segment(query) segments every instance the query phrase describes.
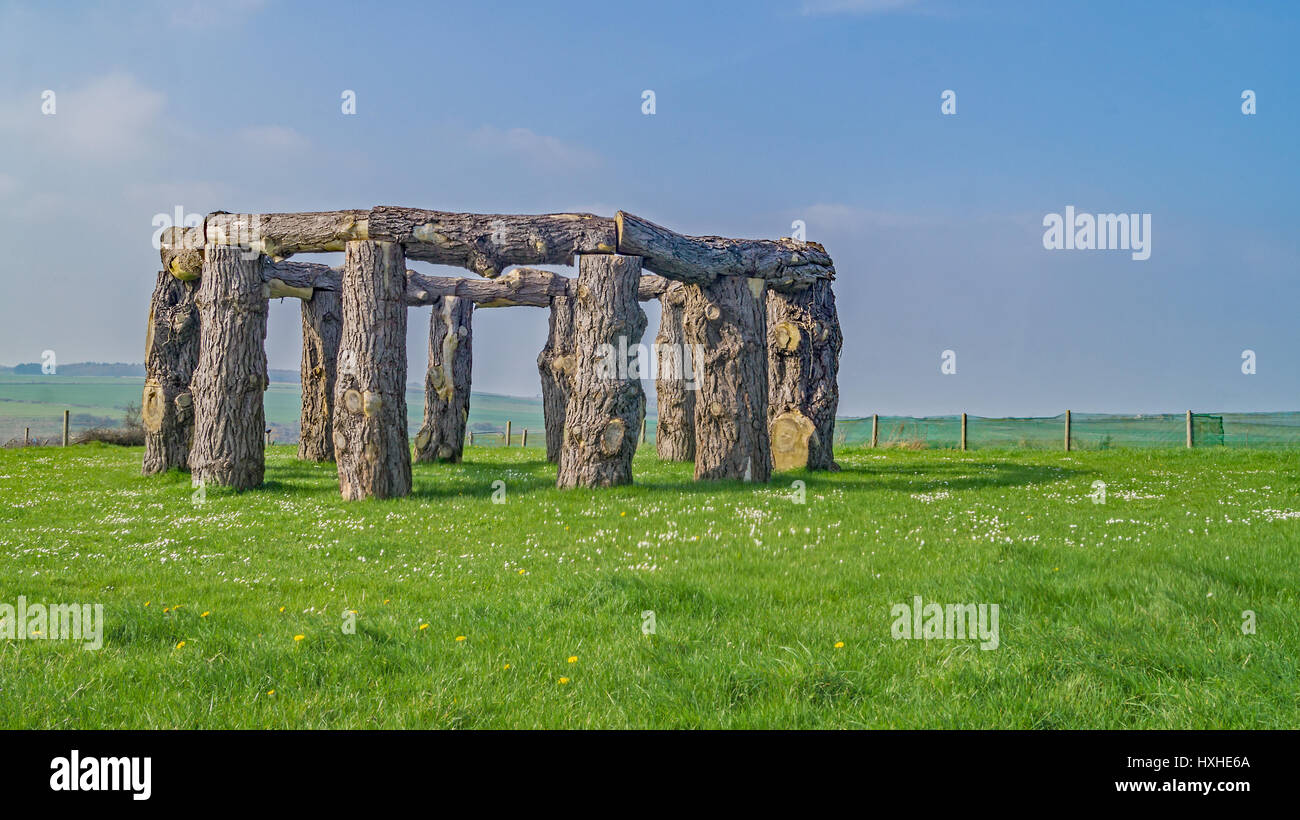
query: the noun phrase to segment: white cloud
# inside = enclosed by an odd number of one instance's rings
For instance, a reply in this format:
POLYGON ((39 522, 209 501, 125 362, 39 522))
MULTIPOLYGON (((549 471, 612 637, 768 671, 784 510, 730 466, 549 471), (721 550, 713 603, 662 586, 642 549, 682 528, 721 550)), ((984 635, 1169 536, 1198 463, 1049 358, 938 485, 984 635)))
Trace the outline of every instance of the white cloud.
POLYGON ((206 28, 237 25, 250 16, 258 12, 266 5, 265 0, 188 0, 188 2, 171 0, 165 6, 171 25, 186 28, 206 28))
POLYGON ((242 128, 237 133, 238 139, 255 148, 266 150, 301 150, 309 147, 310 143, 306 137, 290 127, 277 125, 260 125, 242 128))
POLYGON ((52 152, 69 161, 115 164, 134 157, 150 154, 163 137, 158 131, 159 116, 165 104, 165 96, 143 85, 129 74, 113 73, 92 80, 80 88, 54 89, 56 109, 54 114, 46 115, 41 112, 41 97, 34 96, 29 100, 14 100, 6 109, 0 124, 0 133, 18 156, 52 152))
POLYGON ((803 14, 810 15, 857 14, 861 15, 885 13, 904 9, 917 4, 918 0, 804 0, 802 8, 803 14))
POLYGON ((493 126, 485 125, 468 134, 468 140, 476 147, 518 159, 532 169, 553 172, 562 172, 589 169, 603 164, 603 158, 586 148, 568 143, 556 137, 538 134, 527 128, 517 127, 504 130, 493 126))

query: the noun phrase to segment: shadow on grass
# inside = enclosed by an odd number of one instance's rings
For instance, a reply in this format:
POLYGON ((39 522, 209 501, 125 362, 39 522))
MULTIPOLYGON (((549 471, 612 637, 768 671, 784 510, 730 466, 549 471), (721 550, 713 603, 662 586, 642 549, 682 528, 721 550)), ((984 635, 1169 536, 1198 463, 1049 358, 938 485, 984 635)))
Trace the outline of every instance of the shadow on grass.
MULTIPOLYGON (((570 493, 667 491, 682 494, 715 494, 719 492, 765 490, 785 492, 795 480, 802 481, 808 491, 907 492, 962 491, 1052 483, 1091 474, 1091 471, 1054 465, 1038 465, 1003 460, 973 463, 968 461, 886 464, 846 467, 835 473, 802 470, 775 474, 766 485, 733 480, 695 481, 690 463, 671 465, 654 462, 651 470, 633 468, 634 485, 617 488, 565 491, 570 493)), ((411 499, 436 500, 459 497, 490 498, 496 490, 495 481, 504 481, 511 496, 555 489, 556 467, 541 456, 518 461, 500 462, 479 462, 472 458, 460 463, 414 463, 411 499)), ((319 491, 337 480, 335 464, 279 459, 267 467, 267 478, 261 486, 243 492, 256 493, 280 493, 288 490, 319 491)))

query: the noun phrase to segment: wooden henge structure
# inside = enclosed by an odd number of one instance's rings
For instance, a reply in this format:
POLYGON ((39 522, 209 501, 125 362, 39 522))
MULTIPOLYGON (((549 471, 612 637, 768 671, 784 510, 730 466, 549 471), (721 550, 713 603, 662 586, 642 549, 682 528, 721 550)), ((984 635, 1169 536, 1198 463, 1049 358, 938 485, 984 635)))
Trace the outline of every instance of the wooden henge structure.
POLYGON ((550 309, 549 335, 537 361, 542 387, 547 458, 558 465, 557 487, 608 486, 632 482, 632 460, 646 407, 638 367, 631 365, 648 323, 639 302, 657 299, 663 309, 654 347, 659 360, 657 450, 661 459, 695 462, 695 479, 769 480, 773 469, 837 469, 832 454, 841 334, 832 288, 834 264, 820 244, 793 240, 749 240, 684 236, 623 211, 610 218, 587 214, 489 215, 378 207, 368 210, 274 214, 210 213, 200 226, 170 228, 162 234, 160 271, 150 305, 142 413, 147 432, 143 474, 188 468, 197 481, 243 489, 261 485, 264 475, 263 392, 268 385, 265 340, 269 298, 300 298, 303 336, 300 459, 336 462, 343 498, 394 497, 410 493, 412 451, 407 434, 406 379, 407 306, 432 306, 424 420, 413 444, 415 460, 460 462, 469 407, 474 309, 531 305, 550 309), (480 278, 431 276, 405 269, 408 259, 466 268, 480 278), (343 267, 289 261, 294 253, 345 252, 343 267), (574 279, 528 265, 574 265, 579 273, 574 279))

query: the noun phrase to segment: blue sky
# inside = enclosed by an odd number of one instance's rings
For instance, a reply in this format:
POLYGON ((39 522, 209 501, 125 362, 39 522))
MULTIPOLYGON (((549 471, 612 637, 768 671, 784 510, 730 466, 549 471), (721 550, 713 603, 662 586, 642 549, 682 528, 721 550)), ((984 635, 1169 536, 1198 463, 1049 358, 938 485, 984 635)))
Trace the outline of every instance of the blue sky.
MULTIPOLYGON (((1081 3, 828 0, 740 3, 413 3, 374 8, 345 3, 209 2, 0 5, 0 364, 34 361, 51 348, 61 361, 139 361, 157 254, 149 242, 156 213, 357 208, 385 204, 486 212, 631 211, 683 232, 778 237, 799 218, 836 259, 845 351, 841 367, 841 413, 1032 415, 1063 411, 1300 410, 1300 248, 1297 144, 1300 12, 1293 3, 1081 3), (1045 251, 1042 218, 1069 205, 1087 213, 1151 213, 1152 258, 1140 263, 1121 251, 1045 251), (957 351, 957 374, 939 373, 944 349, 957 351), (1242 350, 1257 351, 1258 373, 1241 374, 1242 350), (1258 114, 1241 114, 1242 90, 1256 92, 1258 114), (357 94, 356 116, 339 111, 344 88, 357 94), (957 93, 957 114, 940 114, 943 90, 957 93), (57 114, 41 115, 41 93, 57 93, 57 114), (656 114, 640 113, 644 89, 656 91, 656 114)), ((544 310, 481 310, 475 318, 475 389, 520 395, 538 393, 535 357, 546 335, 544 310)), ((271 367, 296 368, 299 352, 297 303, 273 303, 268 340, 271 367)), ((411 313, 410 372, 424 370, 426 308, 411 313)))

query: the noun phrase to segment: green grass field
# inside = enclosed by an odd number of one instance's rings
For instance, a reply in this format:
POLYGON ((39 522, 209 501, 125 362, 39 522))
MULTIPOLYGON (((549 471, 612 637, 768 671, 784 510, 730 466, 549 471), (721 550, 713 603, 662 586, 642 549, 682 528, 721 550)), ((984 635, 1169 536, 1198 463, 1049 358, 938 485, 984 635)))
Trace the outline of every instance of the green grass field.
POLYGON ((637 487, 559 492, 539 449, 473 448, 465 465, 416 465, 411 498, 347 504, 339 500, 333 466, 299 463, 287 445, 270 453, 265 487, 239 494, 210 488, 199 506, 185 474, 140 478, 140 450, 90 445, 0 451, 0 602, 103 603, 104 648, 91 652, 70 641, 0 639, 0 727, 336 727, 1300 727, 1296 661, 1300 652, 1300 455, 1275 451, 950 452, 843 450, 841 473, 777 477, 770 485, 693 483, 690 465, 661 465, 646 448, 636 457, 637 487), (1000 647, 984 652, 971 640, 893 640, 890 609, 916 595, 928 602, 999 604, 1000 647), (655 612, 655 635, 642 634, 642 611, 655 612), (1242 633, 1244 610, 1256 612, 1257 633, 1242 633), (1089 499, 1096 480, 1108 484, 1105 504, 1089 499), (795 503, 794 478, 806 482, 806 504, 795 503), (493 481, 505 481, 504 504, 493 503, 493 481), (349 610, 357 612, 355 634, 343 630, 349 610))

